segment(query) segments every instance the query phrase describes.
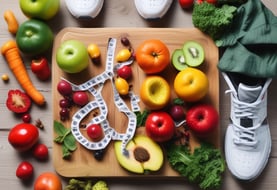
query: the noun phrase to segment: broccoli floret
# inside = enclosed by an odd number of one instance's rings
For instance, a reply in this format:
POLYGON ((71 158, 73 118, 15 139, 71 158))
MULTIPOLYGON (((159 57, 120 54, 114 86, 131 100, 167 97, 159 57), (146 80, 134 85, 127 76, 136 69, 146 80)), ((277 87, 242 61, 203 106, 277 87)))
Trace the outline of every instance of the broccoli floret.
POLYGON ((205 2, 199 4, 195 4, 193 9, 192 16, 192 21, 194 26, 199 29, 203 32, 207 34, 212 38, 215 40, 219 38, 226 28, 231 25, 237 9, 235 6, 228 5, 226 4, 220 7, 216 7, 215 5, 205 2))
POLYGON ((98 181, 93 185, 92 190, 109 190, 109 188, 106 182, 101 180, 99 181, 98 181))

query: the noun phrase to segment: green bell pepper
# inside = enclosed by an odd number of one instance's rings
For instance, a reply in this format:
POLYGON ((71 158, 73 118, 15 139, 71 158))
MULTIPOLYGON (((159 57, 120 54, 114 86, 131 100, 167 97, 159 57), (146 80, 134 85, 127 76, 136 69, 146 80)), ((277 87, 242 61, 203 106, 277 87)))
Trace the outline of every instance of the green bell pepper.
POLYGON ((53 41, 54 36, 52 31, 48 25, 44 22, 39 20, 33 19, 31 19, 26 21, 20 25, 16 35, 16 42, 18 46, 18 47, 22 53, 30 55, 37 55, 41 54, 45 52, 52 47, 53 41))

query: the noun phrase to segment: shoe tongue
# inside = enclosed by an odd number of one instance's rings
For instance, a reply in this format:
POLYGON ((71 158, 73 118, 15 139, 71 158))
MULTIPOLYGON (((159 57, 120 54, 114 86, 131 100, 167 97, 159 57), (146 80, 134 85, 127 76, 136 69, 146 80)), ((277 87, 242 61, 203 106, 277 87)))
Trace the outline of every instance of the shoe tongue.
POLYGON ((251 103, 255 101, 258 97, 262 89, 262 86, 249 86, 242 83, 240 83, 238 87, 238 96, 239 100, 244 102, 251 103))

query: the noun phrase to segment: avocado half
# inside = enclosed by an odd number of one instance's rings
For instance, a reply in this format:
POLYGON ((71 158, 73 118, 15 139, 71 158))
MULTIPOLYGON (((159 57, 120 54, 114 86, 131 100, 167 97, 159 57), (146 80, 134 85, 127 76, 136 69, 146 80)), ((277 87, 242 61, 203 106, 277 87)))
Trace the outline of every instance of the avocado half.
POLYGON ((142 135, 137 135, 128 143, 126 148, 129 154, 128 156, 127 156, 123 154, 121 149, 122 141, 116 141, 114 144, 115 151, 116 157, 120 165, 127 170, 131 172, 136 173, 142 174, 146 171, 157 171, 162 167, 164 160, 163 152, 160 146, 154 141, 150 138, 146 136, 142 135))

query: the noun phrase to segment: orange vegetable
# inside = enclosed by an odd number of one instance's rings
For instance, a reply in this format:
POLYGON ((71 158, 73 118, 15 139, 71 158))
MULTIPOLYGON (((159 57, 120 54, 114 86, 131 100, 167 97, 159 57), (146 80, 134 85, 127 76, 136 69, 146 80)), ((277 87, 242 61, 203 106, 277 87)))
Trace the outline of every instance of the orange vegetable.
POLYGON ((4 13, 4 20, 5 18, 7 25, 8 23, 8 29, 10 33, 15 34, 16 34, 16 33, 18 29, 19 25, 15 16, 13 12, 9 10, 6 10, 4 13))
POLYGON ((9 41, 8 41, 3 45, 1 49, 1 53, 4 55, 11 70, 19 83, 23 89, 31 98, 35 103, 39 105, 43 105, 45 103, 45 99, 43 95, 35 88, 28 74, 21 57, 20 58, 19 50, 17 46, 15 41, 11 40, 9 41))

